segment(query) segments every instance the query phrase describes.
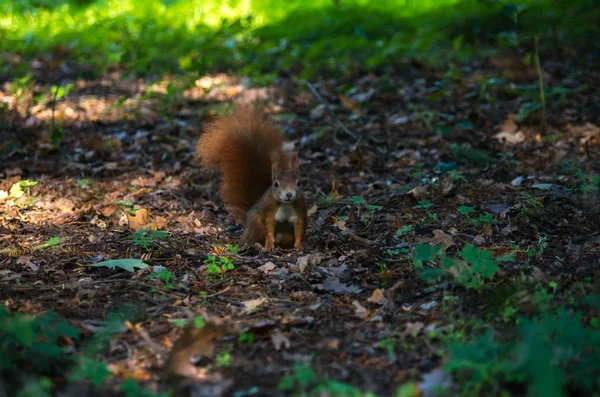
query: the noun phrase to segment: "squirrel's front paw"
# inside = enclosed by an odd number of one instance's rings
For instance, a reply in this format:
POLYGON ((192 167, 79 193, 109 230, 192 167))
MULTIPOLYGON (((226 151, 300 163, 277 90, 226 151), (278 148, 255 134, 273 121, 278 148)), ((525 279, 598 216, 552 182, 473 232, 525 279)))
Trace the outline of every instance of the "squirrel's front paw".
POLYGON ((266 241, 264 248, 264 251, 273 251, 275 247, 274 245, 274 241, 266 241))
POLYGON ((296 250, 301 251, 305 250, 304 249, 304 244, 301 242, 296 242, 294 246, 296 250))

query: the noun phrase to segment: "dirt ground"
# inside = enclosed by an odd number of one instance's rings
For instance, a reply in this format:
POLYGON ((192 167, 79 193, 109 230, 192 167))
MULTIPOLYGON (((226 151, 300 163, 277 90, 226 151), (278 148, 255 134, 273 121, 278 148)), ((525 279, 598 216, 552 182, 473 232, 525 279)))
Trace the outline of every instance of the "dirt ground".
MULTIPOLYGON (((576 193, 582 177, 600 173, 600 99, 598 93, 582 87, 598 87, 600 79, 597 69, 575 68, 568 60, 556 59, 545 62, 546 84, 571 90, 566 94, 553 96, 548 105, 548 132, 542 134, 538 111, 523 121, 515 121, 524 97, 508 93, 517 84, 536 84, 535 70, 496 59, 463 72, 460 80, 445 79, 438 71, 410 64, 399 74, 311 82, 321 99, 298 81, 281 79, 271 88, 249 88, 244 80, 223 75, 190 78, 179 92, 168 91, 167 83, 125 79, 116 73, 97 81, 76 81, 70 94, 57 102, 54 118, 65 134, 58 146, 49 142, 52 109, 25 98, 3 96, 12 109, 3 112, 0 152, 0 299, 11 311, 38 314, 52 309, 83 331, 83 342, 91 337, 109 312, 129 310, 133 313, 102 356, 114 375, 103 393, 88 383, 67 382, 61 374, 52 377, 61 395, 112 394, 125 377, 133 377, 152 390, 159 390, 166 357, 159 350, 169 351, 182 331, 173 321, 195 316, 228 324, 214 341, 214 354, 199 361, 200 380, 179 382, 177 395, 289 395, 278 383, 304 361, 322 378, 333 379, 385 396, 412 379, 421 383, 421 390, 444 363, 446 336, 456 332, 470 333, 474 321, 483 319, 501 329, 504 300, 517 293, 518 280, 555 281, 568 296, 598 290, 600 258, 599 201, 597 192, 576 193), (269 254, 252 247, 235 248, 242 229, 228 216, 218 195, 218 175, 199 168, 192 150, 204 124, 236 103, 258 101, 277 122, 299 152, 302 182, 311 213, 305 252, 279 250, 269 254), (506 263, 485 288, 467 289, 446 278, 433 286, 420 278, 410 253, 416 244, 442 244, 451 256, 468 243, 494 252, 496 256, 515 253, 516 261, 506 263), (133 272, 90 266, 103 260, 135 257, 173 273, 168 280, 149 276, 153 268, 133 272), (133 232, 148 227, 168 232, 170 237, 152 240, 146 248, 134 244, 133 232), (229 259, 235 268, 222 274, 209 274, 209 255, 229 259), (7 193, 20 180, 38 181, 18 200, 7 193), (474 224, 456 209, 462 206, 474 207, 473 217, 492 215, 492 221, 474 224), (481 88, 490 76, 508 77, 506 82, 481 88), (335 90, 343 84, 355 87, 351 95, 341 95, 335 90), (57 245, 38 247, 59 236, 57 245)), ((48 86, 39 83, 32 92, 48 90, 48 86)))

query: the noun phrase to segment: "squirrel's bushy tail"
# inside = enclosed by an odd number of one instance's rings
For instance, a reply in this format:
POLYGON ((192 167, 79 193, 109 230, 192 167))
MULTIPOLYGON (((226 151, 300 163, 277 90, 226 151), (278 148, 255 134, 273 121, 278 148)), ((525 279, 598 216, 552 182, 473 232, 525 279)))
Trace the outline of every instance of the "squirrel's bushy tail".
POLYGON ((274 123, 268 120, 261 112, 249 107, 239 107, 232 116, 218 119, 206 127, 196 146, 196 154, 203 166, 209 168, 218 168, 221 172, 221 193, 228 211, 244 225, 247 212, 261 197, 266 190, 270 188, 272 182, 271 157, 272 152, 282 153, 283 138, 281 133, 274 123))

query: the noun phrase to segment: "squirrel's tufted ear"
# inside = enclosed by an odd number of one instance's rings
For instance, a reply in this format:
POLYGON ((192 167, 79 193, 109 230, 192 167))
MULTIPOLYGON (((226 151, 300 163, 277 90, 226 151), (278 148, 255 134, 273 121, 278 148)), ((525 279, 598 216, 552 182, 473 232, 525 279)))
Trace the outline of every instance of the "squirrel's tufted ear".
POLYGON ((298 157, 297 152, 292 152, 289 157, 290 163, 290 169, 297 171, 298 170, 298 166, 297 163, 298 157))
POLYGON ((272 177, 274 180, 279 170, 280 166, 281 157, 279 152, 275 151, 270 154, 272 173, 272 177))

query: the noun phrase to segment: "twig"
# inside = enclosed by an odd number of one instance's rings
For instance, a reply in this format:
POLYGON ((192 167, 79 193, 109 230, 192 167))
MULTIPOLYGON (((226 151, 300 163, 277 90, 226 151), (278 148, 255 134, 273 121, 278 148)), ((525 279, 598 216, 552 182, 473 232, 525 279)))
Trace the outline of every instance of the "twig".
POLYGON ((326 108, 329 113, 334 119, 339 128, 352 138, 358 140, 361 138, 352 132, 346 127, 335 113, 331 108, 330 104, 322 97, 311 83, 308 80, 306 83, 309 88, 313 94, 326 108))
POLYGON ((542 133, 545 135, 547 132, 547 123, 546 106, 544 90, 544 85, 542 71, 540 63, 539 52, 539 37, 534 35, 535 51, 535 62, 536 72, 538 76, 539 87, 540 93, 540 97, 542 108, 542 133))

